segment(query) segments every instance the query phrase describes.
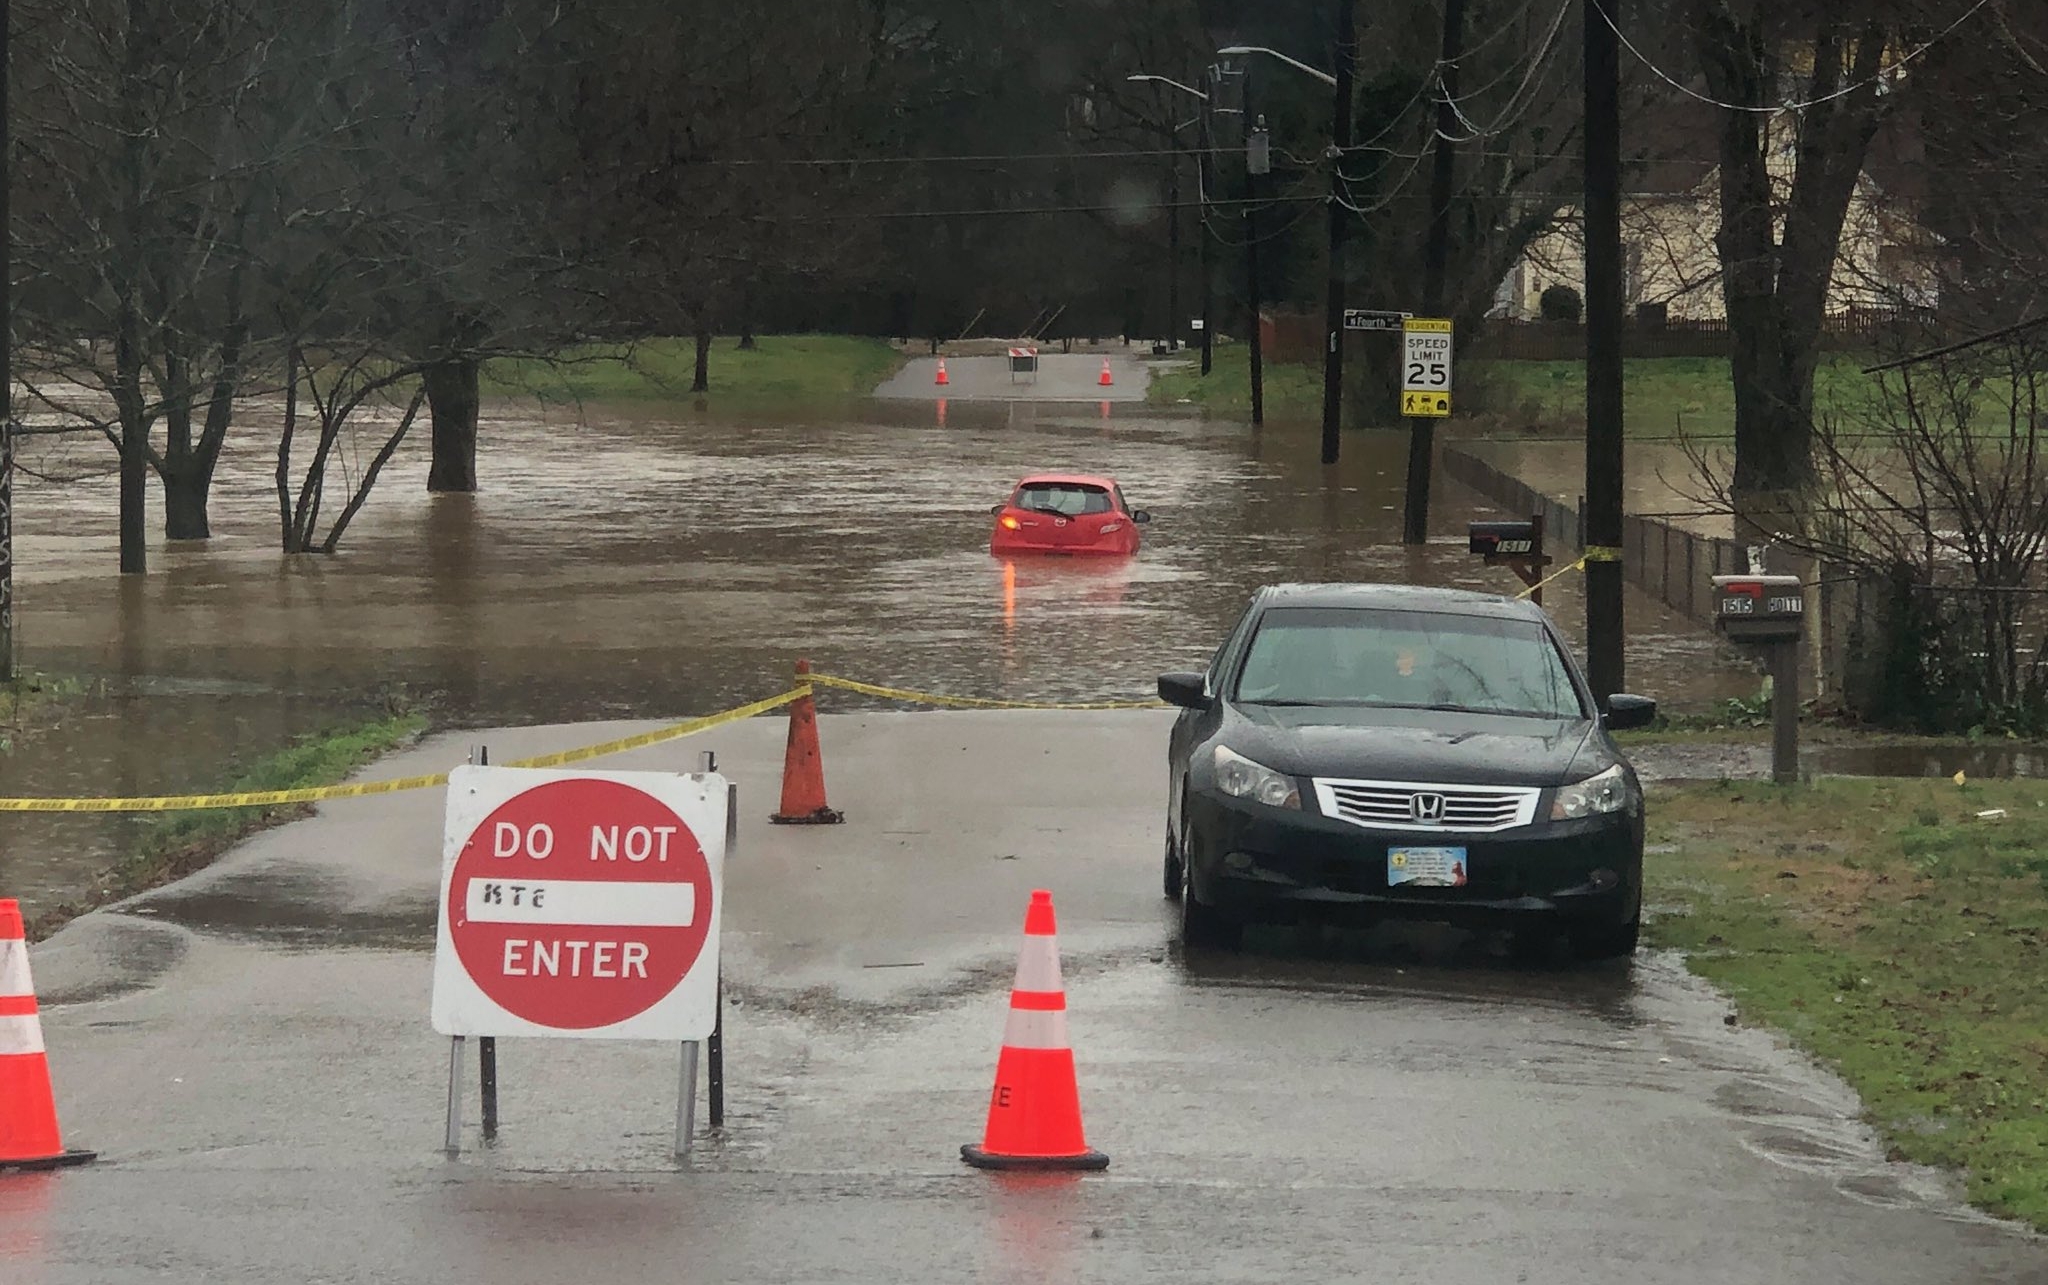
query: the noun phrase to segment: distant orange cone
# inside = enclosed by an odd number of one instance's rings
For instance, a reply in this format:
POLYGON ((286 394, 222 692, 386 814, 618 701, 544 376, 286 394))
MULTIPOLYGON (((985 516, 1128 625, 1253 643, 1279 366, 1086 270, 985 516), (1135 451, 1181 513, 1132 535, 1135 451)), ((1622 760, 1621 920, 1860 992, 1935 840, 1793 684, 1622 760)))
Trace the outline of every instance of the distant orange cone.
POLYGON ((949 385, 950 381, 948 376, 944 359, 940 357, 938 361, 934 385, 943 386, 949 385))
POLYGON ((1099 386, 1112 386, 1114 383, 1110 360, 1105 357, 1098 381, 1099 386))
POLYGON ((1025 939, 1018 963, 983 1141, 961 1147, 964 1161, 979 1168, 1013 1170, 1098 1170, 1108 1167, 1109 1157, 1088 1147, 1084 1138, 1075 1065, 1065 1023, 1066 1004, 1058 956, 1055 913, 1050 892, 1033 891, 1025 922, 1025 939))
MULTIPOLYGON (((783 783, 780 808, 770 819, 777 824, 838 824, 844 820, 844 815, 828 807, 822 771, 822 759, 817 728, 814 696, 806 694, 791 704, 783 783)), ((809 660, 799 659, 794 667, 798 685, 807 685, 811 670, 809 660)))
POLYGON ((67 1151, 62 1144, 25 941, 24 922, 16 899, 0 899, 0 1169, 47 1169, 94 1160, 94 1152, 67 1151))

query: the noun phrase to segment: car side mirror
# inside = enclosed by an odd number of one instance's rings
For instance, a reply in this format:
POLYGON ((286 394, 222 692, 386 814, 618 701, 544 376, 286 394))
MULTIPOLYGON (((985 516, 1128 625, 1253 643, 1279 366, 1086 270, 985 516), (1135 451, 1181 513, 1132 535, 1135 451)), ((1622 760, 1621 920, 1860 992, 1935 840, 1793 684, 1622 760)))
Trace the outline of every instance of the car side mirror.
POLYGON ((1628 694, 1615 694, 1610 696, 1604 724, 1611 731, 1626 731, 1646 727, 1653 723, 1657 714, 1657 702, 1650 698, 1628 694))
POLYGON ((1149 511, 1139 509, 1133 511, 1131 515, 1132 520, 1135 524, 1142 525, 1149 524, 1153 519, 1149 511))
POLYGON ((990 510, 991 514, 1000 515, 1007 506, 1003 503, 998 503, 991 506, 990 510))
POLYGON ((1157 687, 1159 697, 1168 704, 1189 710, 1206 710, 1211 706, 1211 700, 1207 692, 1205 676, 1200 673, 1185 672, 1165 674, 1159 677, 1157 687))

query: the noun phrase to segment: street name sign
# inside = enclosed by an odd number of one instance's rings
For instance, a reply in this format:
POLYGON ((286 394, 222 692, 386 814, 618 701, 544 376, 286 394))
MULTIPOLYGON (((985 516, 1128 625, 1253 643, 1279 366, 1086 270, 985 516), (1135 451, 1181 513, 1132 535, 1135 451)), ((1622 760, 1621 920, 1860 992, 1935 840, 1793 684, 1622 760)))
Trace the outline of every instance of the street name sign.
POLYGON ((1346 308, 1343 315, 1345 331, 1382 332, 1402 332, 1404 321, 1413 316, 1405 312, 1346 308))

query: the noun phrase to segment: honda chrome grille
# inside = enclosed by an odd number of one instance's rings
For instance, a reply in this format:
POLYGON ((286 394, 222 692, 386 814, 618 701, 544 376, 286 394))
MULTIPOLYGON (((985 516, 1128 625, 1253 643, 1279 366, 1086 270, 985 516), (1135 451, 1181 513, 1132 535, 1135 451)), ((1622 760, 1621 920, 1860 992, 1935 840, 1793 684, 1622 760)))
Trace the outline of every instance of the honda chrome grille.
POLYGON ((1328 816, 1370 828, 1429 832, 1488 833, 1530 824, 1534 819, 1540 790, 1535 788, 1419 784, 1421 783, 1316 779, 1313 784, 1321 811, 1328 816))

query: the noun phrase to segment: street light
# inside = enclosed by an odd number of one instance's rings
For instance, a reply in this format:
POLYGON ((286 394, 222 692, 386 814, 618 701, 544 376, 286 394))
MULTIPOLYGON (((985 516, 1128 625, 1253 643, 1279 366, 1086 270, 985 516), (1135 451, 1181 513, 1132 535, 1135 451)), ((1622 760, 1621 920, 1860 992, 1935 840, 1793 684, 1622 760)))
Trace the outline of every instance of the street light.
POLYGON ((1134 74, 1126 77, 1127 82, 1156 82, 1170 85, 1206 102, 1210 98, 1207 93, 1167 77, 1149 74, 1134 74))
POLYGON ((1270 48, 1245 46, 1231 46, 1217 50, 1219 56, 1234 56, 1252 54, 1263 54, 1274 58, 1321 81, 1332 88, 1337 87, 1337 78, 1312 66, 1270 48))
MULTIPOLYGON (((1209 149, 1208 114, 1211 110, 1209 93, 1168 77, 1151 74, 1133 74, 1126 77, 1127 82, 1154 82, 1171 86, 1200 100, 1204 105, 1195 120, 1187 123, 1201 125, 1201 149, 1197 154, 1198 209, 1201 228, 1200 245, 1200 270, 1202 278, 1201 341, 1201 373, 1206 376, 1212 369, 1211 310, 1212 273, 1207 215, 1207 154, 1209 149)), ((1169 345, 1178 349, 1178 266, 1179 262, 1178 169, 1176 164, 1173 184, 1170 191, 1169 254, 1171 265, 1169 284, 1169 345)), ((1212 66, 1210 76, 1216 75, 1212 66)))
POLYGON ((1343 164, 1352 144, 1353 76, 1356 60, 1355 0, 1339 0, 1333 46, 1337 74, 1333 75, 1268 47, 1230 46, 1217 50, 1219 56, 1266 54, 1334 89, 1332 137, 1329 153, 1331 172, 1329 215, 1324 389, 1321 458, 1325 465, 1338 462, 1340 449, 1345 286, 1344 245, 1349 211, 1345 199, 1343 164))

